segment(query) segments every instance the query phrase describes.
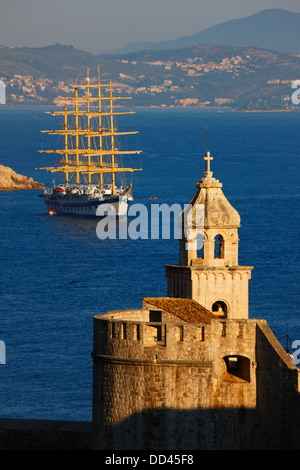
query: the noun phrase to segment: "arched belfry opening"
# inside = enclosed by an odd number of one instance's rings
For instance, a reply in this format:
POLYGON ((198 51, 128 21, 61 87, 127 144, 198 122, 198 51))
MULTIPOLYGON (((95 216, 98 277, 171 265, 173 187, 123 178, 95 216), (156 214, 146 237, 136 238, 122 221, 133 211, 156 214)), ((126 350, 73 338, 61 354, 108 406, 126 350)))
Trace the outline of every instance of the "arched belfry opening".
POLYGON ((222 235, 219 234, 215 236, 214 241, 214 258, 219 259, 224 259, 224 239, 222 235))
POLYGON ((219 300, 215 302, 214 302, 211 308, 211 310, 214 314, 223 318, 227 318, 228 311, 228 307, 226 303, 223 301, 219 300))

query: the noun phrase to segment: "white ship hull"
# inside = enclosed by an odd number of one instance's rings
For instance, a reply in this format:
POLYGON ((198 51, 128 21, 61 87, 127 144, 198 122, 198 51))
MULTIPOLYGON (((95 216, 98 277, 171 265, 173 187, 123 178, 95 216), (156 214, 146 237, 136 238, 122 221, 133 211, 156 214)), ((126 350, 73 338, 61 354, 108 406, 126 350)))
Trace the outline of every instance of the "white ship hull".
POLYGON ((86 202, 64 202, 56 200, 50 200, 46 198, 44 199, 48 210, 57 210, 57 214, 67 214, 83 216, 104 216, 107 214, 100 210, 103 204, 109 204, 110 209, 107 215, 122 217, 126 216, 128 207, 128 202, 127 197, 122 196, 124 197, 120 197, 103 200, 101 201, 96 199, 86 202))
POLYGON ((127 215, 128 203, 128 194, 118 195, 104 195, 100 197, 94 197, 82 195, 72 196, 74 195, 67 195, 62 192, 61 193, 52 191, 47 193, 47 191, 42 196, 47 207, 50 215, 61 214, 66 214, 84 216, 92 216, 103 217, 107 215, 118 217, 123 217, 127 215))

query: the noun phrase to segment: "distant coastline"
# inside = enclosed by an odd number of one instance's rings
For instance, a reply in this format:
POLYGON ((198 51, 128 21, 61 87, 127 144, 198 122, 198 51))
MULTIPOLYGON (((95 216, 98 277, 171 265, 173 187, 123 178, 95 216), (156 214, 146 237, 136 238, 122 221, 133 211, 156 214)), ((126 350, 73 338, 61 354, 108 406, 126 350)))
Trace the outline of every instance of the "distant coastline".
MULTIPOLYGON (((226 106, 197 106, 163 105, 147 105, 143 106, 137 105, 132 107, 132 109, 151 110, 151 109, 164 110, 164 109, 171 110, 199 110, 208 111, 212 110, 224 112, 226 111, 231 112, 248 112, 246 113, 255 112, 265 113, 280 112, 300 112, 300 107, 287 108, 279 109, 281 108, 267 109, 256 108, 246 109, 241 108, 226 106)), ((48 104, 47 105, 39 104, 9 104, 5 105, 0 105, 0 111, 5 108, 10 109, 47 109, 51 110, 56 109, 62 109, 62 106, 56 106, 54 103, 52 106, 48 104)))

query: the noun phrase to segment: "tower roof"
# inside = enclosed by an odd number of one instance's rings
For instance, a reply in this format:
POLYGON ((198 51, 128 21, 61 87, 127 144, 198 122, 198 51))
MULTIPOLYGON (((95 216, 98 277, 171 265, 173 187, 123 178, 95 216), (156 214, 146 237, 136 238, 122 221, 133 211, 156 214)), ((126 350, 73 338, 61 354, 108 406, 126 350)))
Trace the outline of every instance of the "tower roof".
POLYGON ((210 323, 212 318, 215 318, 215 315, 197 302, 191 299, 181 298, 162 297, 160 298, 145 298, 143 299, 146 303, 163 310, 178 317, 180 319, 188 323, 210 323))
POLYGON ((223 228, 240 227, 240 217, 238 213, 229 202, 222 191, 222 184, 217 179, 213 177, 213 173, 211 170, 210 163, 213 159, 208 151, 206 151, 204 159, 206 163, 206 166, 204 174, 204 178, 200 179, 196 185, 197 191, 190 203, 192 207, 192 226, 200 226, 196 222, 196 208, 198 204, 203 204, 204 208, 204 228, 223 228))

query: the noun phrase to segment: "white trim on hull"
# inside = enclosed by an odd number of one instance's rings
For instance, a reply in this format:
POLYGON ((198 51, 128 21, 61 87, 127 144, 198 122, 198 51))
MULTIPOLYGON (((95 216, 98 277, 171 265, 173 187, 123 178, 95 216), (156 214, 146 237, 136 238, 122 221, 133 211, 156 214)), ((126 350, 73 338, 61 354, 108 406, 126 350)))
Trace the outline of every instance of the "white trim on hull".
POLYGON ((120 217, 126 216, 128 207, 128 200, 127 196, 119 196, 115 197, 109 197, 102 200, 93 199, 89 200, 80 201, 68 200, 48 199, 47 197, 43 197, 48 210, 53 209, 57 209, 58 214, 67 214, 83 216, 95 216, 102 217, 100 216, 110 215, 120 217), (102 213, 97 213, 97 209, 103 205, 108 203, 111 209, 110 214, 102 213))

